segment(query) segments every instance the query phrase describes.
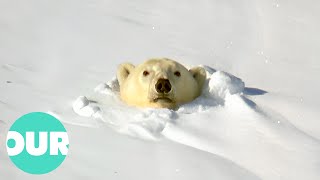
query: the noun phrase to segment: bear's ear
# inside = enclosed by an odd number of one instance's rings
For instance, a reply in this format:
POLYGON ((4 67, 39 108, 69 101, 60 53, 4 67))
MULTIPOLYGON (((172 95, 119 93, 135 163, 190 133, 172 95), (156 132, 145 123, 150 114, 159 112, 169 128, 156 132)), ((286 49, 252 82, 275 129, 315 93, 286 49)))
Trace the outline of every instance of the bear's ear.
POLYGON ((195 79, 197 82, 199 86, 199 88, 203 89, 202 88, 206 79, 206 72, 204 68, 200 67, 193 67, 195 68, 191 68, 189 71, 195 79))
POLYGON ((117 72, 117 77, 120 87, 129 75, 131 73, 132 73, 135 67, 135 66, 129 63, 126 63, 119 65, 117 72))

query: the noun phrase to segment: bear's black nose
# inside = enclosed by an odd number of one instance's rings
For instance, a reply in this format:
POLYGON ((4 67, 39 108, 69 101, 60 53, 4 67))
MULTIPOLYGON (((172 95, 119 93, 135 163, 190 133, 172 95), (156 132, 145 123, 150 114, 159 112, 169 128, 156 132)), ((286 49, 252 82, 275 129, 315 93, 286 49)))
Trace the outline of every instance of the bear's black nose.
POLYGON ((171 84, 169 80, 167 79, 159 79, 156 84, 155 87, 157 92, 160 93, 169 93, 171 90, 171 84))

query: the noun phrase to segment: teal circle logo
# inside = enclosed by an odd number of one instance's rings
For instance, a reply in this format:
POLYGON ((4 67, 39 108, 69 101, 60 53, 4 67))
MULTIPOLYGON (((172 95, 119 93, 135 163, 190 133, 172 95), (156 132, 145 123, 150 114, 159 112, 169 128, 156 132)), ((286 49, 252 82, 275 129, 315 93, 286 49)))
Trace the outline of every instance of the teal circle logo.
POLYGON ((24 115, 16 120, 9 130, 6 143, 7 149, 8 154, 11 160, 17 167, 25 172, 32 174, 45 174, 50 172, 56 169, 64 160, 68 152, 69 146, 69 141, 68 136, 66 130, 63 125, 58 119, 53 116, 46 113, 38 112, 35 112, 24 115))

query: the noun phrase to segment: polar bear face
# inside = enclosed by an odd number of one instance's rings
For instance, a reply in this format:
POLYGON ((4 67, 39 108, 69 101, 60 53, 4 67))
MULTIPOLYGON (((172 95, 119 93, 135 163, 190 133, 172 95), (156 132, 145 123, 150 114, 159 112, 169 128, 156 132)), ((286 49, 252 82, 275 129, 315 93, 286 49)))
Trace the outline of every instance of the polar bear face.
POLYGON ((141 107, 166 108, 174 108, 181 104, 189 102, 193 100, 201 94, 203 85, 206 78, 206 74, 204 69, 200 67, 196 67, 188 70, 182 65, 175 61, 165 58, 160 59, 151 59, 141 64, 136 67, 130 63, 121 64, 118 69, 117 76, 119 82, 121 99, 125 102, 130 105, 141 107))

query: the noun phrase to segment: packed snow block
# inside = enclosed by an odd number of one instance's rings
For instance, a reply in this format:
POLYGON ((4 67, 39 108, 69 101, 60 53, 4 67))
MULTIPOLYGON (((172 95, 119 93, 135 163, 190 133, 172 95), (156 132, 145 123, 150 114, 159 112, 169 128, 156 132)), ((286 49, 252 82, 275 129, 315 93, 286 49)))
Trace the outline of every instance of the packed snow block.
POLYGON ((115 78, 112 79, 112 80, 106 83, 102 83, 97 86, 94 90, 95 92, 103 94, 107 94, 112 95, 116 93, 119 93, 120 89, 118 80, 115 78))
POLYGON ((99 106, 89 102, 91 101, 86 98, 88 97, 83 96, 79 96, 73 104, 73 108, 74 112, 75 112, 81 116, 88 117, 94 116, 101 111, 100 107, 99 106))
POLYGON ((230 74, 222 71, 218 71, 214 73, 209 77, 208 87, 208 91, 212 97, 224 99, 227 93, 231 94, 235 94, 242 93, 244 89, 245 85, 245 84, 241 79, 230 74))

